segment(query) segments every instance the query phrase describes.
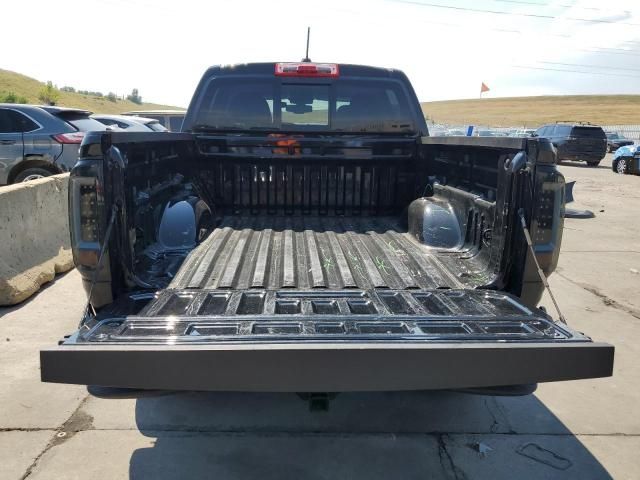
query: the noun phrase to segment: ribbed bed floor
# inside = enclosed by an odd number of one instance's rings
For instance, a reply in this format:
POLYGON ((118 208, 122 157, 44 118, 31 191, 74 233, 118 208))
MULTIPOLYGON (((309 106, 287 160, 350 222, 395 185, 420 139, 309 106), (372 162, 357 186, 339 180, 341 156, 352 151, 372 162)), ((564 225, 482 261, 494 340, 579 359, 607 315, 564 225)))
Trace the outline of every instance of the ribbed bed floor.
POLYGON ((268 289, 295 288, 299 289, 316 288, 340 289, 345 288, 385 288, 398 289, 447 287, 451 288, 472 287, 473 275, 465 275, 464 281, 451 273, 465 271, 458 253, 433 253, 415 241, 399 226, 397 217, 350 218, 346 217, 244 217, 228 216, 212 234, 189 255, 171 283, 170 288, 235 289, 262 288, 268 289))

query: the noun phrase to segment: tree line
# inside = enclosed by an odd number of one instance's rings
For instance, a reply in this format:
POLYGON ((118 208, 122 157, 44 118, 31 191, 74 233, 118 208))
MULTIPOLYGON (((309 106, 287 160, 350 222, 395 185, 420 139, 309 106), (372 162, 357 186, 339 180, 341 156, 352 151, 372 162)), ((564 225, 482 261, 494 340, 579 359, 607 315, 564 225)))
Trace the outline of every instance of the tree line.
POLYGON ((123 100, 128 100, 134 103, 141 104, 142 102, 142 98, 139 94, 138 89, 134 88, 130 94, 125 96, 119 97, 116 93, 112 92, 108 92, 106 95, 101 92, 97 91, 81 90, 77 90, 73 87, 69 86, 64 86, 59 89, 62 91, 72 93, 76 93, 88 96, 92 96, 100 98, 105 98, 110 101, 115 102, 120 99, 123 100))
MULTIPOLYGON (((132 89, 131 93, 125 96, 119 97, 115 92, 109 92, 105 95, 101 92, 97 91, 81 90, 77 90, 73 87, 69 86, 64 86, 58 89, 50 80, 38 91, 38 100, 44 104, 51 105, 56 105, 60 97, 60 92, 75 93, 88 96, 92 96, 98 98, 103 98, 114 103, 120 100, 128 100, 137 104, 142 104, 142 98, 137 88, 132 89)), ((13 92, 0 92, 0 103, 19 103, 24 104, 28 103, 28 99, 24 96, 18 95, 13 92)))

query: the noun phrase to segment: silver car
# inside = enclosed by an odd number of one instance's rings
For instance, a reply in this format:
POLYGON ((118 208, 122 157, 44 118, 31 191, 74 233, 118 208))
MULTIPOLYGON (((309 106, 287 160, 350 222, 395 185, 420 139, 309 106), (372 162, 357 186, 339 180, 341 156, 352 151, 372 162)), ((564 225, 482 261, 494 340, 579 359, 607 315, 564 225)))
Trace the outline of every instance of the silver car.
POLYGON ((77 162, 79 145, 87 131, 102 131, 106 129, 105 125, 91 118, 89 111, 72 108, 0 103, 0 185, 8 184, 31 180, 69 171, 77 162))
POLYGON ((90 117, 109 127, 129 131, 147 132, 152 131, 165 132, 169 130, 161 124, 158 119, 151 118, 109 114, 94 114, 90 117))
POLYGON ((186 111, 180 110, 138 110, 134 111, 124 112, 123 115, 127 116, 153 118, 156 119, 171 132, 180 132, 186 111))

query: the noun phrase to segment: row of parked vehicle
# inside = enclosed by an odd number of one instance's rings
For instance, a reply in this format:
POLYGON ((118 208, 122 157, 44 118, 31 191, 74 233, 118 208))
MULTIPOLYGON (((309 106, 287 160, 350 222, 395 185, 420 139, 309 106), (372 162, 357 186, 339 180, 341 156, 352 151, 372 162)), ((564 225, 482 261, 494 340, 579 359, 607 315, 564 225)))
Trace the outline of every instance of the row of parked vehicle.
POLYGON ((533 136, 549 139, 557 149, 558 161, 568 160, 575 161, 584 161, 590 166, 597 167, 608 152, 615 152, 612 162, 612 171, 622 174, 640 174, 640 148, 634 145, 634 141, 626 138, 617 132, 606 132, 600 126, 582 122, 557 122, 543 126, 534 131, 533 136))
POLYGON ((60 107, 16 104, 0 104, 0 185, 22 182, 69 171, 77 161, 79 145, 84 138, 85 132, 110 130, 143 131, 180 131, 185 112, 168 110, 129 111, 121 115, 97 114, 81 109, 60 107))
POLYGON ((606 132, 600 126, 582 122, 557 122, 543 125, 536 129, 473 129, 469 132, 462 129, 446 129, 437 131, 437 135, 454 136, 468 135, 484 137, 539 137, 549 139, 556 148, 559 160, 584 161, 590 166, 597 166, 605 156, 607 152, 615 152, 612 167, 613 171, 623 174, 627 173, 640 174, 640 146, 635 146, 633 141, 616 132, 606 132))
MULTIPOLYGON (((84 132, 105 130, 148 131, 180 131, 185 112, 172 110, 129 111, 120 115, 106 114, 94 114, 82 109, 48 106, 0 104, 0 185, 21 182, 69 171, 77 160, 78 146, 84 137, 84 132)), ((600 126, 573 122, 558 122, 544 125, 536 129, 505 129, 499 130, 477 129, 471 133, 475 136, 492 137, 500 136, 523 137, 533 136, 549 139, 556 148, 559 160, 585 161, 589 166, 597 166, 608 152, 615 152, 612 167, 613 171, 623 174, 640 174, 640 147, 634 146, 634 142, 615 132, 606 133, 600 126)), ((434 129, 433 135, 464 136, 469 133, 461 129, 434 129)))
MULTIPOLYGON (((491 137, 528 137, 535 133, 535 129, 522 128, 520 129, 512 128, 514 129, 500 129, 472 128, 470 136, 491 137)), ((432 130, 432 134, 438 136, 468 136, 468 129, 454 128, 449 128, 445 129, 436 127, 432 130)))

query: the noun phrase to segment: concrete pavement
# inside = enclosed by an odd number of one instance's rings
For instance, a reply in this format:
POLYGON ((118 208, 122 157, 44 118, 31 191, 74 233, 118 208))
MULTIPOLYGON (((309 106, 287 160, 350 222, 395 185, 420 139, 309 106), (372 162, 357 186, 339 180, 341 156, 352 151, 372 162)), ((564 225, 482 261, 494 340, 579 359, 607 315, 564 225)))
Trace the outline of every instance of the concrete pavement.
POLYGON ((594 210, 596 219, 566 221, 563 248, 558 272, 550 280, 565 316, 575 328, 616 346, 615 372, 613 378, 542 385, 533 396, 513 398, 476 396, 447 392, 339 394, 328 412, 309 412, 306 404, 293 395, 276 394, 188 393, 134 399, 106 400, 90 395, 84 387, 39 383, 38 350, 75 330, 85 298, 77 272, 71 271, 18 307, 0 310, 0 479, 227 478, 430 478, 477 479, 527 478, 634 479, 640 477, 640 345, 640 276, 632 271, 640 269, 640 177, 620 176, 605 168, 591 169, 576 165, 561 166, 568 180, 576 179, 576 206, 594 210))

